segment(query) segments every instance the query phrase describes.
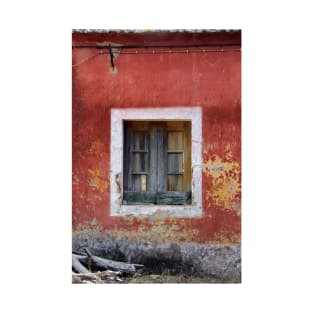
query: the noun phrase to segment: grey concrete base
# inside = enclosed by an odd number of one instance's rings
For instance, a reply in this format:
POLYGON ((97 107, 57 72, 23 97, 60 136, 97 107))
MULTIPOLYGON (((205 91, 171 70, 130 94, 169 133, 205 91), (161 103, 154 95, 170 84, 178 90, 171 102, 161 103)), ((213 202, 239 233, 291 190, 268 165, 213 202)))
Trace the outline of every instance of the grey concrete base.
POLYGON ((228 282, 241 283, 241 250, 240 245, 216 244, 178 243, 156 243, 114 239, 104 236, 99 236, 93 237, 87 236, 73 235, 73 251, 82 251, 83 247, 88 247, 95 255, 114 260, 141 264, 145 264, 145 271, 156 273, 161 273, 167 271, 171 273, 183 273, 201 277, 212 277, 217 279, 221 282, 228 282))

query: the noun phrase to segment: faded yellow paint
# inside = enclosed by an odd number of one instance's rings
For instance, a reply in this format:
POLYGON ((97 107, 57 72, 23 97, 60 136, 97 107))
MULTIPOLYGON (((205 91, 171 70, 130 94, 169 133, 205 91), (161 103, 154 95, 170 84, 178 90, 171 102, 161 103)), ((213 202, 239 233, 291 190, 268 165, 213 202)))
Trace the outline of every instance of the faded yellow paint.
POLYGON ((89 149, 89 153, 92 154, 98 154, 98 153, 103 151, 104 149, 104 144, 100 141, 102 140, 98 139, 94 141, 93 141, 89 149))
POLYGON ((95 187, 96 188, 102 193, 106 191, 108 191, 109 185, 108 181, 106 181, 102 171, 98 168, 95 169, 89 170, 88 169, 89 177, 88 182, 89 186, 95 187))
MULTIPOLYGON (((75 234, 91 236, 91 238, 98 238, 96 237, 109 238, 118 241, 123 241, 123 240, 135 242, 149 242, 153 244, 166 242, 170 243, 189 242, 199 242, 199 230, 195 229, 189 229, 175 224, 171 225, 164 224, 154 225, 151 228, 146 225, 140 225, 136 230, 114 229, 101 230, 98 225, 93 225, 91 222, 87 224, 80 224, 72 234, 75 234)), ((240 233, 228 234, 225 230, 214 234, 212 237, 202 240, 201 243, 220 244, 225 244, 240 243, 240 233)))
POLYGON ((239 215, 240 213, 240 194, 241 190, 240 175, 241 168, 239 163, 233 160, 232 152, 228 146, 224 156, 224 159, 217 155, 212 155, 207 162, 203 164, 203 170, 205 174, 211 178, 209 188, 206 192, 206 199, 209 203, 220 206, 227 210, 232 209, 236 210, 239 215))
MULTIPOLYGON (((126 240, 147 242, 191 242, 196 241, 199 234, 199 230, 195 229, 191 229, 185 226, 183 221, 180 223, 175 223, 174 220, 169 220, 163 221, 159 220, 151 224, 147 220, 145 224, 144 222, 134 229, 122 229, 106 230, 102 233, 118 240, 126 240)), ((130 228, 134 221, 134 217, 128 220, 130 228)))
POLYGON ((225 244, 240 243, 241 241, 241 236, 240 232, 232 233, 230 234, 224 231, 221 231, 217 233, 209 240, 208 239, 208 243, 220 243, 225 244))
MULTIPOLYGON (((150 242, 154 243, 165 242, 190 242, 213 243, 236 243, 240 242, 240 211, 240 194, 241 190, 240 175, 240 164, 234 157, 229 145, 222 153, 213 153, 209 148, 204 150, 203 173, 205 177, 205 205, 203 218, 197 219, 179 219, 171 217, 165 212, 158 211, 149 216, 144 216, 136 217, 132 215, 120 217, 113 217, 109 216, 99 220, 99 223, 95 224, 94 220, 81 224, 79 222, 80 216, 74 217, 76 225, 75 230, 76 231, 94 236, 106 236, 115 240, 127 240, 136 242, 150 242)), ((99 166, 88 170, 88 185, 97 189, 97 200, 101 201, 104 196, 100 194, 109 190, 109 180, 105 178, 103 169, 99 166)), ((89 153, 94 157, 102 154, 104 147, 101 141, 97 140, 92 143, 89 149, 89 153)), ((90 210, 91 216, 95 215, 100 216, 100 210, 94 202, 89 208, 86 204, 86 210, 90 210)), ((117 177, 117 182, 119 182, 120 177, 117 177)), ((76 182, 76 176, 72 179, 76 182)))
POLYGON ((235 231, 230 231, 229 227, 225 225, 217 229, 211 223, 211 217, 206 217, 206 221, 199 224, 195 221, 191 224, 189 220, 182 219, 168 218, 162 219, 160 215, 158 219, 140 218, 132 216, 119 217, 119 222, 117 222, 109 228, 100 224, 96 218, 82 224, 79 224, 74 232, 78 234, 85 234, 92 237, 96 237, 101 236, 109 238, 112 240, 123 240, 135 242, 147 242, 154 243, 169 242, 173 243, 186 242, 217 243, 240 243, 240 228, 235 231))
MULTIPOLYGON (((109 190, 109 184, 108 179, 107 179, 104 174, 106 172, 98 167, 93 169, 88 169, 88 185, 95 188, 102 193, 109 190)), ((88 151, 89 155, 95 156, 99 159, 102 159, 104 156, 104 148, 105 148, 103 143, 100 139, 96 139, 98 140, 93 141, 88 151)))

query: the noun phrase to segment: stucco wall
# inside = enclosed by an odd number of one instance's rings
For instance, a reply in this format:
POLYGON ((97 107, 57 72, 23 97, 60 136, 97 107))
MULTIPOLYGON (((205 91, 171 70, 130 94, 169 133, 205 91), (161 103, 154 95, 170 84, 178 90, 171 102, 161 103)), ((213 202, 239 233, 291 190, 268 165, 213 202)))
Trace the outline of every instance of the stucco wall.
MULTIPOLYGON (((116 71, 111 70, 109 57, 106 53, 89 58, 99 51, 93 48, 73 48, 73 64, 81 64, 73 68, 73 232, 93 230, 109 233, 126 240, 142 240, 147 241, 239 244, 241 235, 241 63, 241 53, 237 51, 233 52, 180 53, 154 54, 120 54, 115 58, 116 71), (194 218, 170 218, 158 213, 146 218, 128 216, 120 217, 110 215, 110 126, 111 108, 176 107, 201 106, 203 115, 202 128, 203 141, 202 162, 202 180, 203 216, 194 218)), ((115 44, 160 44, 223 43, 241 43, 241 34, 237 32, 195 33, 148 33, 135 34, 121 33, 73 34, 73 45, 93 45, 97 42, 111 42, 115 44)))

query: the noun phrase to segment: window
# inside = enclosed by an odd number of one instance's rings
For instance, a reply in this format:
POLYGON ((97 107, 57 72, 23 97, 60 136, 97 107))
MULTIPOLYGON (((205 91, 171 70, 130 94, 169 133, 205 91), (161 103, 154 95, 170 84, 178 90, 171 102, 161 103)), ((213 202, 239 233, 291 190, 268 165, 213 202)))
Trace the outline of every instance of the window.
POLYGON ((124 140, 123 195, 123 204, 140 204, 144 203, 176 205, 191 204, 191 121, 124 121, 124 140))
POLYGON ((202 216, 202 108, 189 106, 189 107, 151 108, 111 108, 110 169, 110 216, 148 216, 160 211, 164 211, 168 217, 197 217, 202 216))

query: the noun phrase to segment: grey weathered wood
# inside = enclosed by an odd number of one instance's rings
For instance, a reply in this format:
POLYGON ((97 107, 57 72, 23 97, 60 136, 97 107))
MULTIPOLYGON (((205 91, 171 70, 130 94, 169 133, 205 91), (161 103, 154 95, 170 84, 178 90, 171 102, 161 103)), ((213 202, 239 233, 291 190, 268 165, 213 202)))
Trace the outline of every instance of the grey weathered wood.
POLYGON ((157 131, 157 191, 160 192, 165 192, 167 189, 167 133, 164 127, 158 126, 157 131))
POLYGON ((95 273, 72 273, 72 282, 75 283, 83 283, 87 281, 87 282, 96 283, 104 283, 116 281, 120 282, 124 281, 120 278, 121 273, 120 271, 116 271, 106 270, 101 272, 99 271, 95 273))
POLYGON ((190 204, 191 202, 191 192, 167 192, 163 193, 158 193, 158 200, 159 204, 173 204, 171 205, 180 204, 190 204))
POLYGON ((179 130, 174 130, 172 129, 168 134, 169 139, 168 146, 168 150, 172 151, 173 150, 182 150, 183 148, 183 131, 179 130))
POLYGON ((142 191, 146 191, 147 189, 147 180, 146 175, 143 176, 143 174, 149 174, 147 173, 149 167, 148 164, 148 154, 139 152, 141 153, 135 152, 137 153, 133 153, 132 176, 133 185, 133 189, 132 190, 137 192, 142 191), (137 175, 140 174, 142 175, 137 175))
POLYGON ((133 150, 141 150, 145 149, 146 143, 146 131, 138 131, 138 130, 134 132, 134 137, 132 147, 133 150))
POLYGON ((145 192, 147 189, 147 181, 146 176, 148 175, 134 175, 133 173, 132 177, 133 181, 133 191, 136 192, 145 192))
POLYGON ((147 146, 148 139, 148 135, 147 131, 134 131, 134 136, 132 146, 133 159, 132 166, 132 171, 146 171, 148 167, 148 156, 146 152, 147 150, 148 152, 148 144, 147 146))
POLYGON ((72 255, 72 268, 76 271, 80 273, 90 273, 88 269, 83 265, 82 264, 79 260, 79 258, 73 254, 72 255))
POLYGON ((156 192, 124 192, 124 200, 128 201, 127 202, 127 204, 136 204, 147 203, 156 204, 157 202, 156 192))
POLYGON ((78 252, 73 252, 72 250, 72 255, 82 263, 85 264, 86 261, 87 263, 88 258, 85 253, 79 252, 77 253, 81 253, 79 254, 76 253, 78 252))
POLYGON ((184 132, 175 130, 171 130, 168 134, 168 150, 167 157, 168 161, 167 172, 167 191, 184 191, 183 185, 184 176, 184 149, 183 144, 184 132))
POLYGON ((180 152, 178 153, 168 153, 168 173, 174 173, 176 174, 181 173, 184 171, 183 166, 183 160, 184 154, 180 152))
POLYGON ((145 160, 146 166, 145 171, 147 172, 146 179, 146 191, 149 191, 150 189, 150 185, 149 187, 150 181, 149 177, 150 173, 150 156, 149 158, 150 151, 149 153, 150 147, 150 134, 148 129, 147 132, 145 134, 145 143, 144 150, 148 152, 146 153, 143 152, 145 160))
MULTIPOLYGON (((124 188, 124 191, 137 193, 147 191, 149 187, 149 154, 149 133, 147 127, 136 123, 126 123, 125 127, 127 134, 125 134, 125 144, 127 147, 125 150, 126 154, 124 154, 125 162, 125 173, 128 177, 127 183, 125 183, 125 188, 127 185, 128 189, 124 188), (127 150, 129 152, 127 155, 127 150)), ((126 194, 124 194, 123 201, 124 199, 128 205, 129 202, 126 194)))
POLYGON ((191 138, 191 122, 185 122, 184 125, 184 190, 189 191, 191 191, 191 147, 192 143, 191 138))
POLYGON ((90 273, 72 273, 72 282, 75 283, 83 283, 83 281, 90 281, 100 283, 100 284, 105 282, 102 281, 102 274, 101 272, 97 273, 92 273, 88 272, 90 273))
POLYGON ((148 154, 143 152, 133 152, 132 159, 133 159, 132 170, 133 174, 135 172, 140 172, 147 171, 148 167, 148 154))
POLYGON ((167 176, 168 180, 168 191, 180 191, 178 192, 184 191, 183 184, 183 174, 170 174, 167 176))
POLYGON ((78 277, 74 276, 74 273, 72 273, 72 283, 74 284, 78 284, 83 283, 83 279, 80 277, 78 277))
POLYGON ((131 190, 131 185, 132 187, 131 180, 131 170, 130 166, 132 161, 131 158, 131 152, 132 134, 132 130, 130 126, 126 123, 125 122, 124 129, 124 162, 123 181, 123 189, 126 190, 131 190))
POLYGON ((157 135, 157 128, 153 126, 150 129, 150 151, 149 155, 150 163, 150 167, 149 184, 148 183, 149 188, 148 191, 156 193, 157 191, 157 144, 158 140, 157 135))
POLYGON ((125 145, 124 152, 124 173, 125 177, 124 184, 124 190, 138 192, 147 190, 146 182, 146 176, 143 177, 138 175, 140 173, 147 173, 149 168, 148 159, 148 134, 146 130, 138 130, 137 126, 129 123, 125 123, 125 132, 124 136, 125 140, 124 145, 125 145))
POLYGON ((140 264, 129 264, 127 263, 114 261, 95 256, 91 254, 89 250, 85 247, 85 251, 92 264, 93 265, 99 268, 103 269, 116 270, 127 273, 131 273, 131 274, 135 273, 137 268, 140 268, 144 266, 140 264))
POLYGON ((124 179, 124 192, 123 199, 128 204, 152 203, 156 204, 160 202, 169 204, 188 203, 189 199, 171 195, 159 199, 157 193, 175 192, 191 191, 190 174, 190 146, 190 134, 184 133, 190 131, 188 122, 177 124, 170 124, 166 122, 145 122, 144 124, 135 122, 130 123, 125 123, 125 137, 124 174, 127 178, 124 179))

